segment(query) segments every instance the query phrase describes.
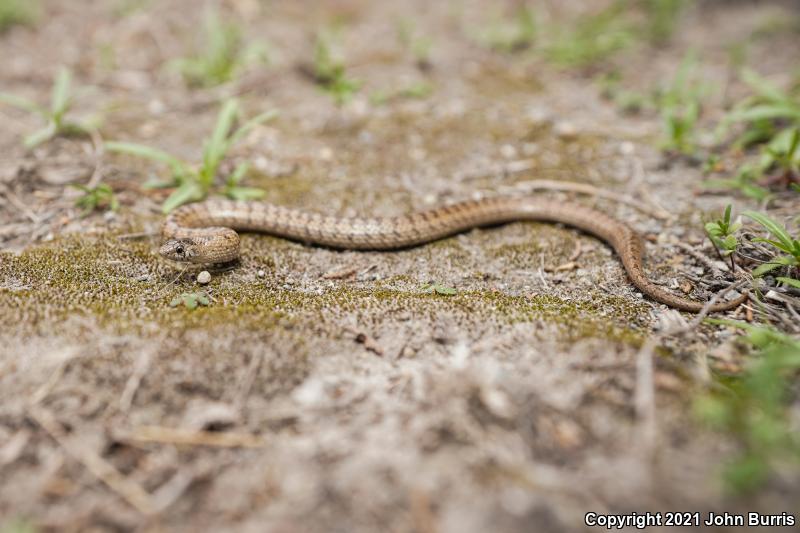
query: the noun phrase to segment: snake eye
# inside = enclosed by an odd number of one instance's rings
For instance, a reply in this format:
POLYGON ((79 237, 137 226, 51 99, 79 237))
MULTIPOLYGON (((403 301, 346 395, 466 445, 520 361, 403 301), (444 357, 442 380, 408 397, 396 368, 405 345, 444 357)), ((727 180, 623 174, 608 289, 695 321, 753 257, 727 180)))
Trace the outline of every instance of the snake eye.
POLYGON ((175 253, 180 256, 183 256, 185 252, 185 249, 183 245, 182 244, 178 244, 175 249, 175 253))

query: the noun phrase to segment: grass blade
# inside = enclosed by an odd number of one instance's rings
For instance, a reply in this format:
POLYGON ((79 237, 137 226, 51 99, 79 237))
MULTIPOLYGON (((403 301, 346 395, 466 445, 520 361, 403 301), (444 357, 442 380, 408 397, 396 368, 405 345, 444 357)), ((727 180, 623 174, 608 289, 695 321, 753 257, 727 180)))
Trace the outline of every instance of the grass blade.
POLYGON ((184 204, 200 200, 204 197, 204 193, 201 187, 196 182, 185 182, 170 195, 164 203, 162 207, 162 212, 166 214, 178 207, 184 204))
POLYGON ((179 159, 163 151, 147 146, 134 143, 109 141, 104 144, 106 151, 127 154, 163 163, 169 166, 172 171, 175 175, 184 175, 189 173, 188 165, 179 159))
POLYGON ((56 135, 56 128, 55 124, 51 122, 45 127, 25 137, 24 142, 24 146, 28 149, 32 149, 47 141, 56 135))
POLYGON ((229 147, 228 136, 232 128, 239 110, 238 102, 234 99, 230 99, 225 101, 218 116, 217 122, 210 138, 204 149, 204 167, 201 173, 204 179, 204 184, 209 185, 215 174, 218 166, 227 151, 229 147))
POLYGON ((229 144, 233 145, 259 125, 272 120, 279 116, 279 112, 273 109, 260 114, 244 123, 241 127, 236 130, 230 138, 229 144))
POLYGON ((787 102, 787 96, 765 78, 761 76, 751 69, 746 68, 741 71, 741 78, 746 84, 765 100, 773 102, 787 102))
POLYGON ((745 211, 743 215, 754 220, 760 224, 765 228, 773 235, 784 245, 786 250, 793 250, 793 240, 784 227, 774 220, 766 215, 765 214, 753 211, 745 211))
POLYGON ((8 93, 0 93, 0 102, 29 112, 38 114, 47 117, 47 111, 34 102, 24 98, 8 93))
POLYGON ((733 112, 729 115, 728 120, 735 122, 751 122, 761 120, 784 118, 798 120, 800 119, 800 107, 796 106, 792 106, 786 103, 777 103, 775 104, 764 104, 733 112))
POLYGON ((51 97, 51 111, 54 121, 58 123, 69 107, 70 97, 71 72, 65 67, 61 67, 58 72, 54 84, 51 97))

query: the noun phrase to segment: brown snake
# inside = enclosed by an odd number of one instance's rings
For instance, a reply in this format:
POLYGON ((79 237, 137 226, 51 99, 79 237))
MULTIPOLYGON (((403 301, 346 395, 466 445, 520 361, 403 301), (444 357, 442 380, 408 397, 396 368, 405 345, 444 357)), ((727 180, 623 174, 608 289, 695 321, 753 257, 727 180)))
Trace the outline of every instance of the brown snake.
MULTIPOLYGON (((619 257, 632 283, 644 294, 656 301, 684 311, 699 312, 704 308, 704 303, 675 295, 649 280, 643 268, 643 245, 640 235, 627 225, 601 212, 581 205, 521 197, 497 197, 464 202, 396 217, 378 218, 344 218, 310 213, 264 203, 217 200, 183 206, 168 215, 162 230, 165 241, 159 251, 162 256, 175 261, 193 263, 225 263, 239 258, 239 237, 234 229, 263 232, 303 242, 341 249, 374 250, 388 250, 408 247, 429 242, 473 228, 517 221, 544 221, 560 223, 577 228, 602 240, 612 247, 619 257)), ((746 292, 734 300, 715 304, 708 309, 712 312, 735 308, 749 297, 746 292)))

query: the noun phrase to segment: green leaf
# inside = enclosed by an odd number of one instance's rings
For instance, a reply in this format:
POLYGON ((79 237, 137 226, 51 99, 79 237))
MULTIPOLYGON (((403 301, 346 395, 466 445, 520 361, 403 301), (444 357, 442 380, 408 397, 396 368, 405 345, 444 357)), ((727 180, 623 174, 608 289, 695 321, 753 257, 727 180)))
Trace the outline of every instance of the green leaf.
POLYGON ((239 103, 234 99, 229 99, 224 102, 218 116, 217 121, 211 136, 205 145, 203 157, 203 168, 201 172, 201 180, 205 186, 209 186, 215 175, 220 162, 229 148, 228 138, 239 111, 239 103))
POLYGON ((439 294, 446 295, 455 295, 457 292, 455 288, 438 285, 434 287, 435 291, 439 294))
POLYGON ((752 273, 754 277, 759 277, 764 275, 764 274, 782 266, 790 266, 793 262, 793 258, 789 256, 782 256, 760 265, 755 269, 754 269, 752 273))
POLYGON ((199 293, 195 293, 196 299, 196 301, 200 304, 204 306, 208 306, 210 302, 209 301, 208 295, 204 292, 197 292, 199 293))
POLYGON ((188 181, 184 183, 171 194, 164 203, 162 207, 162 212, 166 214, 178 207, 184 204, 200 200, 204 197, 204 192, 200 186, 195 182, 188 181))
POLYGON ((109 141, 104 144, 106 151, 127 154, 163 163, 169 166, 174 175, 186 175, 191 173, 189 166, 184 162, 177 158, 161 150, 147 146, 135 143, 109 141))
POLYGON ((25 148, 32 149, 56 136, 56 128, 55 124, 51 122, 46 127, 35 132, 25 137, 24 142, 25 148))
POLYGON ((787 95, 780 90, 765 78, 761 76, 751 69, 745 68, 741 71, 741 79, 756 92, 760 96, 767 101, 778 102, 784 102, 788 100, 787 95))
POLYGON ((186 308, 193 310, 197 308, 198 304, 196 296, 193 294, 188 294, 184 293, 183 296, 183 302, 186 308))
POLYGON ((254 200, 263 198, 266 194, 264 190, 259 188, 249 187, 232 186, 225 189, 225 195, 234 200, 254 200))
POLYGON ((794 288, 800 289, 800 280, 792 278, 786 277, 777 277, 776 280, 782 284, 790 286, 794 288))
POLYGON ((279 116, 279 112, 276 110, 270 110, 260 114, 244 123, 241 127, 236 130, 230 138, 229 145, 231 146, 238 142, 242 138, 244 137, 257 126, 274 119, 279 116))
POLYGON ((34 102, 12 94, 6 93, 0 93, 0 102, 32 113, 38 114, 46 118, 48 114, 46 110, 45 110, 34 102))
POLYGON ((183 299, 182 296, 175 296, 171 301, 169 305, 172 307, 175 307, 182 303, 183 299))
POLYGON ((760 224, 765 228, 773 235, 789 250, 793 249, 793 240, 784 227, 780 224, 765 214, 753 211, 746 211, 742 214, 754 220, 760 224))
POLYGON ((228 178, 226 181, 228 186, 233 186, 239 183, 247 173, 249 169, 249 165, 246 161, 237 165, 237 166, 232 174, 228 178))
POLYGON ((70 92, 71 72, 65 67, 61 67, 58 72, 53 87, 51 98, 51 111, 53 119, 56 123, 60 123, 61 118, 68 109, 70 102, 70 92))
POLYGON ((737 122, 749 122, 768 119, 791 119, 796 120, 800 119, 800 107, 796 107, 784 104, 763 104, 732 112, 729 116, 729 120, 737 122))

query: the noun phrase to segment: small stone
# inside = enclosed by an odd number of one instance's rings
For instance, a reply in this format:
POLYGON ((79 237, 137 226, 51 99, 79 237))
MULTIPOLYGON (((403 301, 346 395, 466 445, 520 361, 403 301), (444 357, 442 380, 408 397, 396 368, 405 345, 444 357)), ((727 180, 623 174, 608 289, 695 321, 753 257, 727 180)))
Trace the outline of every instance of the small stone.
POLYGON ((571 140, 575 139, 578 135, 578 130, 576 126, 572 123, 567 121, 563 121, 555 124, 554 129, 554 133, 560 138, 564 140, 571 140))
POLYGON ((264 278, 266 274, 264 270, 258 270, 257 272, 257 276, 260 278, 264 278))
POLYGON ((517 149, 513 145, 507 144, 501 145, 500 152, 504 158, 509 159, 513 158, 517 156, 517 149))
POLYGON ((629 141, 625 141, 620 144, 619 149, 621 155, 629 156, 634 154, 635 150, 635 145, 629 141))
POLYGON ((197 278, 197 282, 202 285, 205 285, 209 283, 211 279, 211 274, 207 271, 203 271, 198 274, 197 278))

